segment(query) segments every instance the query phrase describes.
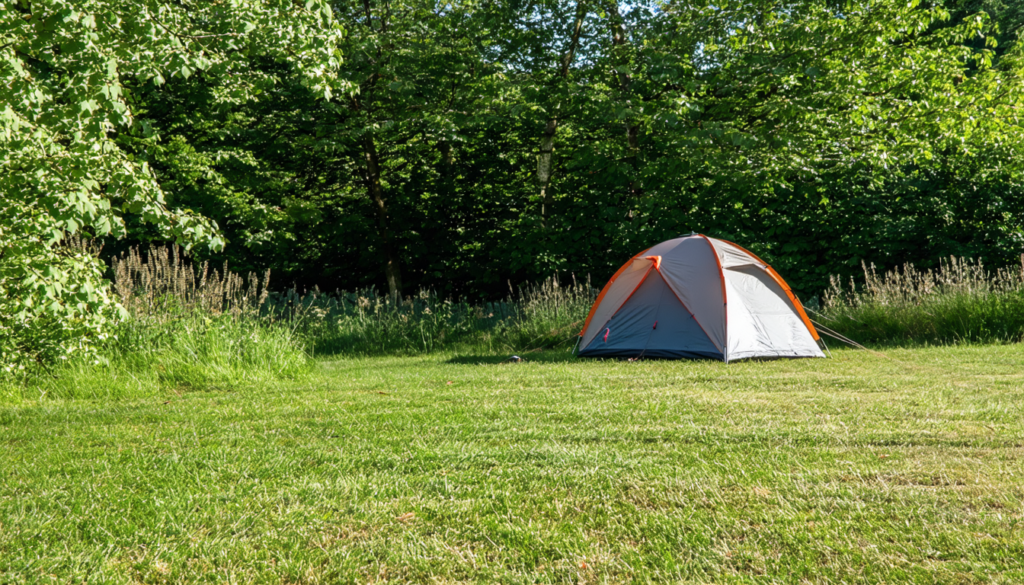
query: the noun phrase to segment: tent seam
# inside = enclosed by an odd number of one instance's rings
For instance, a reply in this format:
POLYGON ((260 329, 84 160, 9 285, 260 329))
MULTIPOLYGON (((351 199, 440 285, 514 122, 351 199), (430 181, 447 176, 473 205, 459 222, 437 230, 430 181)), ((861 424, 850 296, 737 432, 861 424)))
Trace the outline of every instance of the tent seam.
POLYGON ((728 301, 724 271, 717 251, 708 237, 702 234, 697 234, 706 241, 710 248, 719 271, 723 305, 724 332, 723 351, 724 360, 727 364, 729 360, 728 351, 728 301))
POLYGON ((583 337, 587 330, 593 317, 601 303, 605 295, 617 279, 634 260, 651 249, 647 248, 634 256, 620 267, 603 288, 595 300, 590 312, 589 312, 579 336, 583 337))
MULTIPOLYGON (((605 328, 610 322, 628 302, 649 276, 652 269, 654 269, 654 264, 652 261, 652 264, 633 290, 630 293, 602 325, 601 328, 605 328)), ((595 302, 595 307, 601 303, 595 302)), ((580 334, 585 333, 586 329, 580 334)))
MULTIPOLYGON (((725 358, 726 354, 723 348, 720 348, 714 341, 707 331, 686 304, 678 295, 670 283, 668 278, 653 264, 631 293, 601 327, 605 329, 612 319, 625 307, 629 300, 649 277, 652 269, 659 275, 668 289, 694 321, 711 344, 721 352, 722 360, 727 361, 725 358)), ((640 355, 646 353, 646 345, 648 344, 653 333, 653 328, 648 336, 640 355)), ((655 314, 656 320, 660 312, 660 304, 655 314)), ((581 348, 581 352, 586 350, 586 348, 581 348)))
MULTIPOLYGON (((662 305, 661 299, 659 297, 659 303, 655 309, 654 324, 649 332, 639 356, 637 357, 643 357, 650 343, 650 340, 657 325, 659 318, 662 305)), ((659 261, 655 263, 654 268, 665 285, 665 288, 672 292, 672 290, 667 281, 661 273, 658 267, 660 264, 660 256, 659 261)), ((689 312, 688 308, 683 305, 684 308, 689 312)), ((675 296, 674 291, 672 296, 675 296)), ((645 281, 647 277, 645 274, 645 281)), ((662 291, 662 298, 664 293, 662 291)))
POLYGON ((703 326, 700 321, 687 305, 676 292, 669 280, 659 269, 658 272, 676 299, 690 315, 691 317, 712 344, 722 353, 723 361, 726 361, 726 352, 723 347, 719 347, 712 337, 703 326))

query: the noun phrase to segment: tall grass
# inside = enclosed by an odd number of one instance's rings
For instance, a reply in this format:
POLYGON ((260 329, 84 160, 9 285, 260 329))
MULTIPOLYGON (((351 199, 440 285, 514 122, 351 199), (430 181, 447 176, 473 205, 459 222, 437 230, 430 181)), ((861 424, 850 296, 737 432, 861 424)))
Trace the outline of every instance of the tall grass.
POLYGON ((73 398, 107 398, 230 387, 300 377, 308 371, 313 355, 379 355, 410 354, 448 350, 518 353, 555 348, 570 349, 597 292, 588 282, 562 284, 555 278, 511 291, 503 301, 478 303, 443 298, 428 289, 403 299, 380 294, 372 288, 353 292, 270 292, 268 274, 242 276, 228 269, 190 261, 178 247, 166 246, 142 251, 136 248, 111 261, 112 289, 127 315, 95 357, 67 361, 30 374, 19 385, 0 388, 0 399, 19 394, 73 398))
MULTIPOLYGON (((474 303, 443 298, 428 289, 403 299, 383 295, 372 289, 332 292, 269 291, 269 274, 240 276, 227 268, 192 262, 176 247, 155 247, 144 253, 136 248, 112 261, 113 290, 127 314, 97 357, 67 361, 33 373, 19 384, 1 380, 0 400, 20 395, 98 398, 232 387, 300 377, 309 371, 312 357, 337 355, 368 356, 450 351, 519 354, 545 349, 570 349, 598 292, 589 282, 550 280, 512 290, 502 301, 474 303)), ((926 344, 1017 342, 1024 339, 1024 270, 988 270, 979 262, 951 257, 934 270, 919 270, 910 265, 880 274, 873 265, 864 267, 864 282, 843 283, 834 278, 816 317, 825 326, 864 344, 926 344)))
POLYGON ((458 348, 468 350, 517 353, 561 347, 569 350, 597 293, 589 284, 572 281, 565 286, 556 278, 550 278, 539 284, 511 290, 507 298, 501 301, 475 304, 443 298, 428 289, 403 299, 380 294, 375 289, 327 294, 315 291, 302 295, 293 290, 281 295, 271 295, 264 309, 270 315, 288 318, 304 341, 308 350, 316 354, 374 355, 419 353, 458 348))
MULTIPOLYGON (((494 351, 523 352, 560 346, 569 349, 597 293, 588 282, 561 284, 557 278, 512 290, 503 301, 478 303, 444 298, 426 289, 404 299, 381 294, 374 289, 325 293, 317 290, 301 293, 293 288, 282 293, 269 292, 269 271, 260 278, 253 273, 244 278, 231 272, 226 265, 218 271, 207 263, 193 264, 175 247, 161 247, 143 254, 136 248, 112 262, 115 295, 130 315, 110 349, 121 360, 139 353, 175 352, 180 363, 238 363, 250 368, 249 356, 261 355, 249 339, 266 338, 258 347, 280 346, 275 355, 287 356, 291 363, 302 362, 292 354, 365 355, 422 353, 462 347, 494 351)), ((261 369, 288 371, 282 364, 266 363, 261 369)))
POLYGON ((115 294, 130 316, 120 326, 116 338, 107 349, 112 359, 135 370, 152 367, 161 383, 197 388, 267 377, 293 377, 302 374, 308 360, 307 353, 288 323, 268 317, 262 309, 269 295, 269 271, 261 279, 251 273, 245 278, 230 271, 226 263, 221 270, 211 269, 209 263, 196 264, 188 261, 177 246, 151 248, 144 257, 137 248, 112 261, 115 294))
POLYGON ((1024 340, 1024 270, 1007 268, 994 271, 987 270, 980 261, 952 257, 941 261, 939 269, 919 270, 910 264, 879 274, 874 265, 864 267, 864 283, 859 286, 852 281, 845 285, 834 277, 824 296, 820 316, 824 325, 862 343, 888 344, 1009 343, 1024 340))
POLYGON ((229 270, 227 263, 218 271, 205 262, 197 265, 188 260, 178 246, 150 247, 144 256, 136 246, 121 256, 112 259, 113 289, 120 303, 135 319, 163 321, 176 318, 183 313, 200 313, 212 316, 230 315, 235 319, 256 316, 269 295, 270 271, 265 272, 262 279, 252 272, 245 278, 229 270))
MULTIPOLYGON (((20 385, 20 394, 72 398, 109 398, 229 387, 303 376, 309 370, 310 357, 289 323, 268 317, 261 308, 268 298, 269 273, 261 279, 252 274, 245 278, 231 272, 226 265, 220 270, 212 269, 208 263, 197 264, 189 261, 178 247, 153 247, 145 254, 136 248, 111 262, 112 290, 125 311, 125 318, 115 325, 112 334, 100 349, 99 355, 68 360, 28 374, 20 385)), ((8 382, 6 394, 15 393, 8 382)))

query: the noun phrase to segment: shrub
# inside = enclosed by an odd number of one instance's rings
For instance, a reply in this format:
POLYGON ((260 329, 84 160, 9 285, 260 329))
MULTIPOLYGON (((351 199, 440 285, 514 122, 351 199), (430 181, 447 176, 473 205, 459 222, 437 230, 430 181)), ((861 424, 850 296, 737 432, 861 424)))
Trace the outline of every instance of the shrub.
POLYGON ((26 239, 15 231, 13 235, 0 226, 0 378, 17 377, 34 368, 72 358, 89 358, 108 336, 119 315, 119 310, 102 279, 103 267, 98 257, 99 249, 78 238, 61 235, 57 242, 52 244, 26 239), (3 241, 5 237, 12 238, 8 243, 3 241), (9 254, 11 247, 19 249, 9 254))

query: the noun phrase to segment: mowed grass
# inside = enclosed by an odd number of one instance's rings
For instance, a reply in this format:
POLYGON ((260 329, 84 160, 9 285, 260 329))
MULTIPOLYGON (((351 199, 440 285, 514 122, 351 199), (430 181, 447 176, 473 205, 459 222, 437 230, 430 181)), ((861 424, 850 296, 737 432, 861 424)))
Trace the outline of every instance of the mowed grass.
POLYGON ((560 353, 535 354, 526 363, 503 364, 490 357, 443 355, 327 361, 303 381, 119 401, 47 400, 0 407, 0 582, 363 583, 367 582, 984 583, 1024 583, 1024 351, 1019 345, 835 353, 835 359, 733 363, 674 361, 582 361, 560 353))

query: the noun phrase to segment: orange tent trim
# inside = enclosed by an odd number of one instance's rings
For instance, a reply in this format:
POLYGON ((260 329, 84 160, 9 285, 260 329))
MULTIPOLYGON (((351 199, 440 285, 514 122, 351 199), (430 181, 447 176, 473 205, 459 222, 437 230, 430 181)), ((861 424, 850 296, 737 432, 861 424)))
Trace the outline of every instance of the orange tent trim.
POLYGON ((633 261, 647 252, 651 248, 648 248, 637 254, 619 268, 602 289, 594 303, 586 319, 583 327, 578 336, 582 336, 587 329, 598 307, 608 291, 617 278, 631 265, 633 261))
POLYGON ((622 307, 624 307, 650 275, 652 271, 656 271, 657 265, 652 259, 657 258, 660 262, 660 255, 659 257, 646 257, 645 260, 652 260, 652 265, 648 267, 648 268, 639 282, 616 310, 616 311, 612 316, 614 317, 622 307))

